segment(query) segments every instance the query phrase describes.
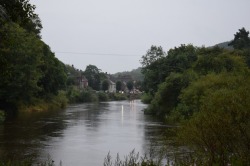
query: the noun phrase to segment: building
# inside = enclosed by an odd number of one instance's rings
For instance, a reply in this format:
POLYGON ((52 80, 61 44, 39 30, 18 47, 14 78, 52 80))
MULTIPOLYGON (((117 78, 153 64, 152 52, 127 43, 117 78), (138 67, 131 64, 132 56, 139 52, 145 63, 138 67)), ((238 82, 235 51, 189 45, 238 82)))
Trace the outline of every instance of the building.
POLYGON ((116 93, 116 83, 115 83, 110 80, 109 81, 109 87, 108 92, 111 93, 116 93))
POLYGON ((82 76, 77 77, 77 85, 79 89, 84 89, 88 87, 88 81, 85 76, 82 75, 82 76))

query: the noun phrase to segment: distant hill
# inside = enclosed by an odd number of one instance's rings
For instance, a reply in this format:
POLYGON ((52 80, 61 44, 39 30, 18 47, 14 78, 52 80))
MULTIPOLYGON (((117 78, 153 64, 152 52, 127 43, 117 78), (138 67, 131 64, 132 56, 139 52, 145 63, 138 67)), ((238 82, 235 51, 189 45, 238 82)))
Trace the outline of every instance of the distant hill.
POLYGON ((141 72, 141 67, 138 68, 131 71, 129 71, 119 72, 111 75, 116 78, 123 76, 129 76, 134 80, 139 81, 143 81, 143 74, 141 72))
POLYGON ((235 49, 231 46, 229 46, 227 45, 231 42, 229 41, 225 42, 223 42, 215 45, 210 47, 213 47, 218 46, 218 47, 230 50, 231 50, 235 49))

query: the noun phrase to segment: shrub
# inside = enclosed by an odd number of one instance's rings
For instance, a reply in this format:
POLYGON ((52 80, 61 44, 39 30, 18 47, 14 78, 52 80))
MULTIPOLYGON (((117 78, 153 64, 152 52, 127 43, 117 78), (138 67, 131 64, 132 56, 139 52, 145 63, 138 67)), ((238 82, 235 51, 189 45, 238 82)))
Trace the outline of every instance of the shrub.
POLYGON ((148 93, 144 93, 141 98, 141 101, 146 104, 150 104, 151 100, 152 102, 153 96, 152 95, 148 93))
POLYGON ((99 91, 98 96, 99 101, 108 101, 109 99, 108 95, 104 92, 100 92, 99 91))

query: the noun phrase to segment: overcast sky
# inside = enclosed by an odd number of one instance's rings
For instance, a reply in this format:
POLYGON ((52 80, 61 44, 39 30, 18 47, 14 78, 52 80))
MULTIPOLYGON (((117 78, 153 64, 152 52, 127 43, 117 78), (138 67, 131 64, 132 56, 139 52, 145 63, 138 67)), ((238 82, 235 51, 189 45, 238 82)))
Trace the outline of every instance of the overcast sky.
POLYGON ((196 46, 210 46, 215 44, 233 39, 234 35, 240 28, 245 27, 249 32, 250 28, 250 0, 150 0, 31 0, 30 2, 36 6, 36 12, 42 20, 43 27, 42 34, 42 38, 51 48, 58 59, 67 64, 72 64, 79 69, 85 70, 86 66, 90 64, 95 65, 104 72, 113 73, 135 69, 142 65, 138 62, 152 45, 162 46, 165 51, 181 44, 192 44, 196 46))

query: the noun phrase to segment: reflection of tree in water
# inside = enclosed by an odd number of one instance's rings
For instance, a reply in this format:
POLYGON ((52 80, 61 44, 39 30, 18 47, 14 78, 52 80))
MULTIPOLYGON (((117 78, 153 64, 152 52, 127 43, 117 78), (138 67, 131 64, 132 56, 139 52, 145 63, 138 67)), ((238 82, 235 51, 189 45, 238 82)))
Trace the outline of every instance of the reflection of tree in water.
POLYGON ((61 136, 62 132, 61 132, 67 125, 63 118, 64 111, 49 111, 51 112, 28 113, 21 113, 16 117, 9 120, 4 125, 0 126, 0 161, 9 160, 18 161, 22 161, 22 160, 31 158, 35 159, 39 155, 40 149, 44 146, 46 141, 52 137, 57 137, 61 136))
POLYGON ((156 118, 149 116, 144 117, 146 118, 145 122, 147 122, 147 123, 144 130, 145 132, 145 141, 143 147, 143 151, 148 155, 154 158, 158 159, 162 157, 164 162, 165 161, 166 161, 169 153, 173 153, 175 150, 175 143, 174 139, 175 135, 175 127, 166 125, 162 125, 164 124, 158 121, 160 120, 154 119, 156 118))
POLYGON ((74 105, 76 106, 69 107, 66 114, 67 114, 66 118, 69 123, 70 121, 70 125, 72 126, 79 125, 79 123, 84 123, 88 130, 97 130, 100 123, 100 122, 106 120, 103 118, 103 114, 107 113, 108 110, 109 112, 109 103, 87 103, 89 104, 74 105))

